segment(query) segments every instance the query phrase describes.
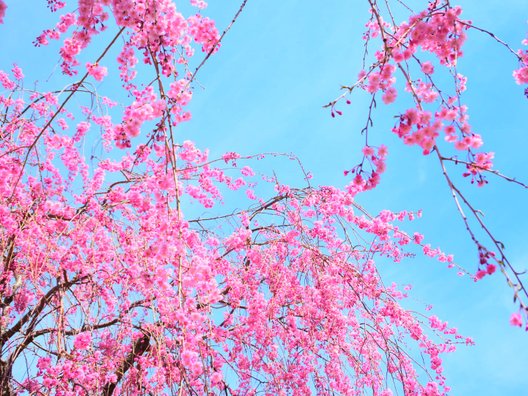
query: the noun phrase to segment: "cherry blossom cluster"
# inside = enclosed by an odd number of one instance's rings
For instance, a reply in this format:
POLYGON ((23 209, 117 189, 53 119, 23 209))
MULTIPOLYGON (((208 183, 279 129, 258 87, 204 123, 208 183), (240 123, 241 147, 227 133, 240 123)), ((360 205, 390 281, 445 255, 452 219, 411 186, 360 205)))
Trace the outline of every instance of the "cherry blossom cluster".
MULTIPOLYGON (((462 9, 448 1, 438 0, 430 1, 426 9, 416 12, 405 6, 369 0, 371 15, 364 34, 365 48, 363 67, 354 83, 343 87, 343 93, 324 107, 330 108, 332 117, 344 114, 339 108, 341 103, 351 104, 350 95, 359 88, 371 97, 366 124, 361 133, 365 135, 366 149, 370 152, 371 132, 374 122, 374 114, 379 95, 386 105, 399 103, 398 97, 412 99, 414 104, 398 111, 397 120, 392 130, 406 145, 418 146, 424 155, 429 155, 438 161, 441 176, 446 182, 467 231, 478 252, 478 264, 473 279, 479 280, 496 272, 497 267, 513 291, 514 299, 519 305, 519 312, 526 317, 528 313, 528 289, 524 286, 522 270, 516 269, 506 256, 503 245, 487 226, 478 210, 451 177, 448 164, 465 167, 461 175, 478 187, 488 184, 487 175, 493 175, 526 188, 526 184, 493 168, 494 153, 482 151, 483 137, 473 129, 469 121, 468 109, 463 100, 463 94, 467 86, 467 78, 458 71, 467 31, 471 29, 488 35, 517 58, 519 66, 513 73, 514 81, 520 85, 528 83, 528 51, 523 49, 515 51, 493 33, 474 25, 471 21, 462 19, 462 9), (442 82, 449 76, 452 80, 451 89, 442 82), (409 19, 401 22, 397 21, 405 12, 409 19), (480 239, 487 239, 489 245, 485 246, 480 239)), ((365 169, 365 163, 371 154, 365 154, 364 148, 362 161, 344 174, 351 175, 358 186, 374 186, 378 184, 380 171, 365 169)), ((528 45, 527 38, 521 44, 528 45)), ((524 93, 528 96, 528 87, 524 93)))
MULTIPOLYGON (((50 160, 40 164, 23 164, 21 150, 13 150, 19 138, 13 130, 2 142, 1 171, 2 249, 13 252, 1 279, 2 295, 13 303, 2 305, 3 351, 12 359, 35 357, 36 371, 19 381, 15 390, 48 394, 76 394, 80 392, 162 393, 180 387, 184 393, 229 391, 234 394, 249 394, 261 386, 269 393, 305 393, 314 388, 320 393, 362 394, 365 388, 389 395, 387 373, 409 394, 445 394, 448 390, 442 372, 442 354, 453 351, 457 342, 472 343, 446 326, 429 326, 443 337, 434 342, 428 326, 396 302, 405 296, 394 286, 384 287, 373 258, 379 255, 398 261, 403 257, 402 247, 412 241, 422 244, 421 238, 405 236, 392 222, 415 218, 413 214, 384 212, 372 219, 357 207, 354 194, 332 187, 297 189, 271 182, 279 194, 267 200, 258 198, 258 205, 230 216, 231 229, 219 226, 219 218, 187 219, 170 203, 195 201, 208 208, 222 199, 221 189, 236 190, 245 187, 256 174, 237 153, 228 153, 216 162, 187 140, 176 148, 175 155, 180 166, 176 173, 167 171, 166 152, 162 141, 138 148, 143 155, 124 154, 119 160, 105 158, 83 181, 84 188, 73 201, 66 198, 61 168, 81 169, 88 165, 78 152, 91 124, 82 120, 71 137, 68 128, 46 131, 43 142, 50 160), (435 379, 423 384, 417 367, 398 344, 408 338, 428 360, 435 379), (355 229, 374 241, 363 246, 349 239, 355 229), (12 339, 18 326, 31 338, 12 339), (139 175, 131 170, 134 166, 145 168, 139 175), (33 340, 41 346, 37 351, 29 347, 33 340), (214 166, 229 163, 229 170, 214 166), (22 171, 25 183, 16 182, 22 171)), ((20 110, 5 110, 8 117, 20 117, 20 110)))
MULTIPOLYGON (((213 21, 198 14, 186 18, 177 10, 174 2, 170 0, 118 0, 79 0, 77 12, 63 14, 54 28, 45 30, 34 42, 38 45, 47 45, 50 39, 58 40, 66 34, 61 50, 63 72, 70 75, 77 75, 78 56, 83 49, 87 47, 95 36, 104 31, 115 22, 109 19, 111 14, 118 27, 126 28, 126 40, 122 48, 120 58, 124 69, 121 73, 122 78, 131 76, 132 72, 128 70, 136 64, 136 52, 142 55, 144 63, 149 64, 154 60, 159 64, 163 75, 167 77, 181 72, 176 69, 178 64, 186 64, 194 52, 192 41, 200 43, 204 52, 212 52, 218 49, 219 35, 213 21), (72 27, 74 32, 67 34, 72 27)), ((205 8, 206 3, 202 1, 192 4, 199 8, 205 8)))
MULTIPOLYGON (((1 247, 6 254, 7 266, 0 279, 3 300, 1 308, 2 352, 11 362, 33 358, 37 366, 11 384, 17 392, 53 394, 103 393, 154 394, 180 389, 184 394, 225 391, 242 395, 262 388, 271 393, 327 393, 362 394, 366 388, 385 395, 400 389, 412 394, 445 394, 448 390, 442 371, 442 354, 453 351, 457 343, 472 343, 449 328, 430 326, 398 303, 406 294, 393 285, 385 288, 374 260, 378 256, 400 261, 409 242, 423 246, 422 237, 409 237, 392 223, 414 218, 414 213, 385 211, 372 218, 354 202, 357 195, 371 187, 353 182, 344 191, 333 187, 295 189, 268 178, 277 195, 266 198, 257 197, 254 185, 257 175, 242 156, 231 151, 215 162, 188 140, 168 151, 166 134, 171 122, 168 106, 191 99, 184 82, 173 82, 165 96, 149 87, 134 92, 136 102, 124 108, 122 121, 114 124, 110 116, 85 110, 82 116, 65 112, 56 117, 62 99, 59 94, 33 93, 28 99, 18 89, 22 71, 17 67, 2 76, 2 83, 16 93, 1 97, 2 110, 9 122, 2 127, 0 174, 1 247), (92 166, 82 154, 83 143, 97 125, 105 131, 121 131, 143 143, 129 139, 130 150, 116 150, 92 166), (181 206, 196 203, 208 209, 222 201, 222 190, 244 190, 253 207, 228 215, 229 222, 220 221, 224 216, 186 218, 181 206), (421 370, 399 344, 411 342, 427 362, 433 378, 423 384, 421 370), (138 132, 153 121, 153 132, 142 137, 138 132), (356 242, 349 236, 363 234, 356 242), (21 330, 28 337, 16 338, 21 330), (387 376, 394 378, 388 387, 387 376)), ((381 173, 386 148, 364 148, 365 158, 381 173)), ((107 97, 101 102, 114 105, 107 97)))
POLYGON ((382 145, 376 149, 368 145, 363 148, 363 161, 350 170, 345 170, 343 175, 354 174, 355 176, 352 183, 354 191, 364 191, 374 189, 379 183, 381 174, 385 171, 386 167, 385 161, 388 151, 386 146, 382 145))
MULTIPOLYGON (((212 20, 200 14, 183 17, 172 0, 79 0, 77 10, 59 16, 59 23, 36 39, 42 46, 50 39, 61 39, 62 72, 70 76, 78 71, 80 56, 97 34, 110 40, 99 58, 87 62, 85 75, 60 92, 34 92, 23 89, 23 71, 17 66, 1 74, 0 114, 0 247, 4 261, 0 278, 1 392, 66 395, 89 394, 237 394, 373 394, 446 395, 450 390, 443 372, 443 357, 459 344, 474 343, 434 315, 422 315, 404 308, 411 287, 385 286, 379 268, 417 254, 435 259, 453 269, 453 257, 425 243, 423 234, 407 234, 399 223, 419 217, 420 213, 383 211, 373 216, 357 203, 363 193, 375 187, 386 167, 387 147, 364 144, 362 163, 346 172, 353 178, 343 189, 331 186, 295 188, 251 168, 251 160, 274 159, 274 155, 249 157, 230 151, 217 160, 178 135, 177 125, 189 119, 195 73, 189 72, 189 61, 198 46, 207 58, 218 49, 220 36, 212 20), (116 103, 120 93, 100 94, 113 72, 119 74, 128 102, 116 103), (119 45, 116 65, 103 58, 112 45, 119 45), (235 194, 248 208, 229 207, 226 197, 235 194), (87 155, 84 147, 101 139, 104 149, 87 155), (25 371, 12 369, 24 361, 35 362, 25 371), (96 93, 86 81, 101 84, 96 93)), ((430 78, 440 66, 455 70, 468 23, 459 19, 461 10, 437 2, 398 26, 382 20, 374 8, 365 38, 382 38, 383 46, 371 68, 361 73, 357 85, 389 104, 397 100, 396 73, 401 73, 416 105, 401 114, 393 131, 407 144, 419 146, 425 154, 433 153, 440 135, 456 150, 467 153, 467 176, 480 183, 482 170, 491 169, 492 154, 473 152, 482 145, 481 137, 470 130, 466 107, 457 100, 465 87, 465 77, 455 73, 455 94, 445 99, 430 78), (410 79, 407 66, 421 50, 434 55, 438 61, 419 63, 420 79, 410 79)), ((501 259, 479 244, 480 267, 475 279, 494 273, 501 259)), ((522 325, 523 317, 518 312, 511 317, 512 326, 522 325)), ((50 10, 58 11, 67 5, 49 0, 50 10)), ((207 6, 204 1, 190 0, 200 10, 207 6)))
MULTIPOLYGON (((518 53, 520 64, 520 68, 513 72, 513 76, 517 84, 521 85, 522 84, 528 84, 528 50, 519 50, 518 53)), ((521 43, 526 46, 528 45, 528 39, 524 39, 521 43)))
MULTIPOLYGON (((457 150, 462 152, 462 159, 466 166, 465 176, 471 175, 471 182, 483 186, 486 182, 483 173, 491 169, 493 153, 476 152, 483 145, 481 136, 473 131, 468 121, 467 107, 461 104, 461 94, 466 88, 466 78, 456 71, 457 61, 463 56, 462 47, 466 39, 466 30, 471 26, 471 22, 460 19, 462 11, 461 7, 452 7, 446 2, 429 2, 429 7, 421 12, 410 15, 408 20, 397 25, 393 18, 391 23, 384 20, 376 3, 371 2, 371 20, 366 24, 367 30, 363 37, 368 43, 375 39, 381 40, 382 48, 375 53, 373 64, 359 73, 356 83, 345 88, 345 93, 329 105, 332 109, 332 115, 343 113, 334 107, 357 87, 361 88, 372 95, 374 104, 375 95, 380 93, 384 104, 390 104, 396 101, 399 89, 396 79, 397 74, 401 75, 405 84, 403 88, 413 99, 416 105, 400 114, 398 122, 392 130, 408 145, 418 145, 425 156, 438 149, 441 143, 437 140, 441 136, 457 150), (448 96, 437 88, 434 77, 437 68, 444 69, 454 76, 454 88, 452 94, 448 96), (421 58, 434 55, 438 64, 436 68, 431 60, 425 61, 421 58), (417 72, 422 74, 414 79, 412 75, 417 72)), ((370 111, 367 124, 372 123, 370 111)), ((362 131, 368 132, 368 127, 362 131)))
POLYGON ((148 121, 154 120, 162 117, 166 108, 166 102, 158 97, 154 90, 150 85, 143 90, 135 90, 133 93, 136 100, 130 105, 126 107, 123 113, 123 121, 113 129, 115 134, 113 138, 116 142, 117 147, 122 148, 131 147, 130 139, 139 135, 143 124, 148 121))

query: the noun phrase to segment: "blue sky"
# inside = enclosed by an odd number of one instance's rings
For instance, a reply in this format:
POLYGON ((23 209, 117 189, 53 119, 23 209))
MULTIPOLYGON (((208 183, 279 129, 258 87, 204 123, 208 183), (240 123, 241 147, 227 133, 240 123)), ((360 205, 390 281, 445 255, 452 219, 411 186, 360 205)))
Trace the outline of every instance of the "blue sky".
MULTIPOLYGON (((366 122, 367 96, 357 95, 342 117, 332 118, 322 106, 337 96, 341 85, 352 83, 361 67, 363 25, 368 17, 366 1, 249 1, 245 11, 225 39, 221 49, 200 72, 191 106, 193 120, 180 128, 181 141, 188 139, 210 149, 213 157, 229 151, 251 154, 271 151, 296 153, 314 176, 314 184, 343 186, 347 181, 342 172, 358 163, 362 145, 361 130, 366 122)), ((528 334, 508 324, 509 315, 516 310, 509 290, 500 274, 475 283, 431 260, 418 257, 398 264, 387 264, 382 270, 386 282, 413 283, 413 299, 434 305, 434 313, 474 339, 477 345, 446 357, 446 375, 455 395, 528 395, 528 334)), ((423 210, 423 218, 407 226, 408 231, 421 230, 432 245, 455 254, 456 261, 472 272, 476 269, 476 250, 465 231, 434 159, 422 156, 417 148, 403 146, 390 131, 396 114, 405 108, 405 101, 399 100, 394 105, 377 107, 371 139, 378 144, 384 142, 389 146, 388 166, 378 189, 359 198, 360 203, 372 212, 385 208, 393 210, 423 210)), ((459 71, 468 77, 468 90, 464 96, 470 110, 472 126, 484 137, 486 151, 495 151, 495 167, 505 173, 528 181, 527 128, 528 101, 511 76, 517 61, 504 48, 482 33, 470 32, 459 71)), ((54 17, 45 10, 45 1, 27 3, 7 0, 8 10, 4 25, 0 25, 1 68, 9 68, 14 60, 22 66, 29 81, 44 80, 52 74, 57 79, 55 48, 34 49, 31 44, 40 29, 51 25, 54 17)), ((479 189, 462 180, 462 184, 477 207, 483 211, 490 227, 505 245, 511 261, 520 269, 528 268, 526 192, 519 188, 490 176, 490 185, 479 189)), ((464 9, 464 17, 493 32, 517 49, 528 30, 526 0, 510 0, 506 9, 503 2, 459 1, 464 9)), ((206 13, 218 22, 219 28, 228 25, 240 2, 212 0, 206 13)), ((279 161, 272 166, 282 180, 299 181, 289 164, 279 161)))

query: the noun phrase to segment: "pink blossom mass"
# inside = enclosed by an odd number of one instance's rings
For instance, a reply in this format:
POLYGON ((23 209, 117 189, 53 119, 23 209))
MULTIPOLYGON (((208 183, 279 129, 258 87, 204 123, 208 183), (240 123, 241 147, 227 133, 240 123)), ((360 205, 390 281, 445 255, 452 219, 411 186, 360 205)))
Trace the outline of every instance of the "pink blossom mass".
MULTIPOLYGON (((344 85, 341 94, 325 106, 332 117, 345 116, 357 89, 371 101, 362 146, 353 148, 363 159, 345 171, 345 186, 314 186, 297 157, 271 152, 253 155, 231 151, 217 158, 180 134, 179 127, 201 113, 190 109, 198 84, 196 76, 206 62, 212 68, 223 39, 245 11, 245 0, 226 26, 217 26, 204 1, 140 0, 46 0, 56 24, 43 27, 34 44, 41 47, 57 43, 62 86, 41 92, 17 65, 0 73, 0 248, 3 256, 0 277, 0 394, 5 395, 366 395, 448 395, 451 388, 445 374, 445 356, 473 344, 473 339, 426 309, 407 308, 412 289, 383 280, 379 268, 412 257, 469 274, 475 282, 487 277, 505 277, 515 299, 510 325, 525 328, 528 298, 519 271, 510 264, 503 246, 460 186, 486 186, 489 174, 504 176, 494 168, 494 153, 482 147, 484 139, 469 120, 469 109, 462 98, 467 79, 456 70, 472 25, 461 8, 446 1, 431 1, 415 12, 405 8, 405 20, 394 20, 381 1, 368 0, 364 41, 368 59, 354 84, 344 85), (438 175, 448 186, 446 197, 455 201, 477 261, 466 268, 412 227, 422 212, 406 210, 371 212, 358 202, 384 181, 391 151, 405 148, 438 163, 438 175), (375 106, 389 105, 397 113, 384 145, 368 140, 375 106), (300 185, 288 184, 268 166, 281 157, 292 161, 292 172, 303 175, 300 185), (447 82, 435 79, 440 72, 451 77, 447 82), (474 229, 485 230, 485 240, 474 229), (476 226, 466 220, 474 215, 476 226)), ((506 78, 519 84, 528 84, 528 51, 514 52, 518 65, 506 78)), ((9 17, 10 8, 0 0, 0 23, 9 17)))

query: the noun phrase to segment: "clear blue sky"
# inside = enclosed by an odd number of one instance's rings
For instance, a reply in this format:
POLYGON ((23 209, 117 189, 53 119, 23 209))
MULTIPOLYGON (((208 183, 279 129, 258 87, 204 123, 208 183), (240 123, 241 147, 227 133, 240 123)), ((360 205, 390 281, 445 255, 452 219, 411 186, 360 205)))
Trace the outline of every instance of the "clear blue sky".
MULTIPOLYGON (((340 85, 353 82, 361 66, 363 25, 368 16, 366 2, 352 1, 249 0, 245 11, 224 41, 222 48, 201 71, 191 107, 194 119, 180 129, 181 140, 192 139, 200 147, 209 147, 213 156, 229 151, 251 154, 265 151, 294 152, 313 173, 315 184, 345 185, 342 171, 355 165, 360 158, 361 139, 359 133, 366 121, 366 98, 358 95, 342 117, 332 118, 321 106, 338 95, 340 85)), ((446 375, 455 395, 528 395, 528 334, 508 324, 509 315, 516 310, 509 290, 500 274, 475 284, 468 278, 461 278, 434 261, 419 257, 382 269, 388 282, 413 283, 413 298, 434 305, 434 313, 459 328, 462 334, 473 336, 477 344, 446 357, 446 375)), ((398 102, 388 107, 381 106, 377 109, 371 137, 376 143, 387 142, 389 149, 388 169, 379 188, 358 200, 372 212, 385 208, 396 210, 424 210, 423 219, 407 226, 408 231, 420 230, 433 245, 455 254, 456 261, 471 271, 475 270, 477 257, 433 158, 423 157, 417 148, 404 147, 390 132, 394 116, 406 103, 398 102)), ((511 75, 516 66, 515 58, 487 36, 477 32, 471 32, 458 70, 469 78, 466 100, 474 129, 483 135, 486 149, 496 153, 495 166, 505 173, 528 181, 527 128, 528 101, 523 95, 523 88, 516 86, 511 75)), ((31 43, 44 26, 54 20, 45 9, 45 0, 27 2, 9 0, 5 24, 0 26, 1 68, 9 68, 14 60, 23 67, 29 81, 46 79, 53 71, 57 58, 52 48, 33 49, 31 43)), ((511 261, 520 269, 528 268, 526 192, 490 176, 490 185, 482 189, 464 185, 478 208, 483 211, 490 226, 505 244, 511 261)), ((527 30, 528 7, 525 0, 512 0, 507 2, 459 1, 464 8, 464 15, 478 26, 491 30, 517 49, 527 30)), ((211 1, 206 13, 217 20, 220 28, 227 25, 239 5, 238 1, 211 1)), ((275 170, 280 177, 294 179, 287 165, 278 161, 275 170)))

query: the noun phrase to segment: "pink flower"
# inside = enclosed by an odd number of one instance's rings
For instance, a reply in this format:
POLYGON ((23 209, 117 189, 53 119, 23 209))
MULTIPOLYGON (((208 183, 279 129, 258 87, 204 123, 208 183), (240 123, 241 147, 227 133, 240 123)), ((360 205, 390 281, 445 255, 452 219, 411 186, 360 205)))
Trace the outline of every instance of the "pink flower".
POLYGON ((522 325, 522 317, 520 313, 513 313, 510 318, 510 324, 513 326, 521 327, 522 325))
POLYGON ((90 332, 85 332, 78 334, 74 341, 74 345, 75 349, 82 350, 87 349, 91 342, 91 336, 90 332))
POLYGON ((485 277, 488 273, 487 271, 483 270, 478 270, 474 277, 475 282, 476 281, 478 281, 485 277))
POLYGON ((391 87, 384 92, 384 93, 382 97, 383 102, 386 104, 390 104, 390 103, 394 102, 397 96, 397 92, 395 88, 391 87))
POLYGON ((205 9, 207 7, 207 3, 205 1, 201 0, 191 0, 191 5, 192 5, 200 9, 205 9))
POLYGON ((395 62, 399 63, 403 61, 404 59, 404 57, 402 53, 398 51, 393 51, 393 58, 395 62))
POLYGON ((513 76, 517 84, 521 85, 522 84, 528 84, 528 66, 526 66, 519 69, 518 69, 513 72, 513 76))
POLYGON ((21 68, 18 65, 14 64, 12 70, 13 76, 18 80, 22 80, 24 77, 24 75, 21 68))
POLYGON ((219 371, 215 372, 211 375, 211 383, 214 385, 220 384, 222 380, 222 375, 219 371))
POLYGON ((258 199, 257 198, 253 190, 251 189, 247 189, 246 191, 246 195, 249 199, 254 200, 258 199))
POLYGON ((98 81, 102 81, 103 79, 107 74, 107 68, 102 66, 99 66, 97 63, 93 64, 87 63, 86 66, 88 73, 92 76, 98 81))
POLYGON ((238 153, 234 152, 226 152, 222 157, 222 158, 227 164, 229 161, 233 161, 241 157, 240 156, 238 153))
POLYGON ((0 0, 0 23, 2 23, 4 22, 3 19, 7 7, 3 0, 0 0))
POLYGON ((253 176, 255 175, 254 171, 248 166, 244 166, 241 170, 241 172, 243 175, 248 177, 253 176))
POLYGON ((190 33, 194 36, 194 40, 202 45, 202 52, 216 51, 219 47, 219 39, 220 37, 218 32, 213 21, 207 17, 203 17, 198 14, 192 16, 188 18, 189 28, 190 33))
POLYGON ((421 244, 424 238, 425 237, 421 234, 416 232, 416 234, 415 232, 413 238, 416 244, 421 244))
POLYGON ((51 358, 49 357, 40 357, 37 363, 37 368, 41 370, 47 370, 51 365, 51 358))
POLYGON ((429 75, 433 73, 434 73, 434 67, 431 62, 427 61, 423 63, 421 68, 424 73, 429 75))
POLYGON ((373 148, 369 146, 365 146, 362 150, 364 155, 368 157, 373 156, 374 154, 374 150, 373 148))

